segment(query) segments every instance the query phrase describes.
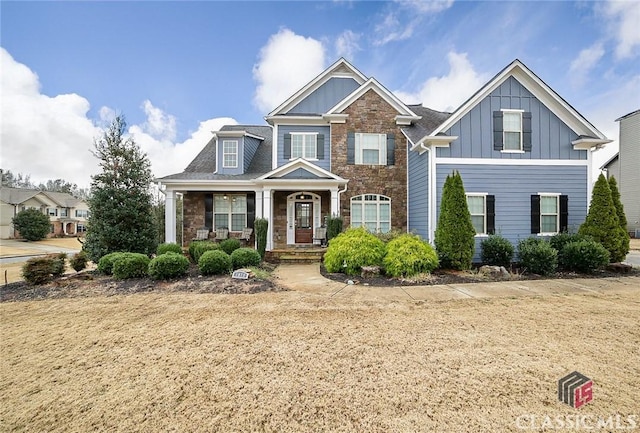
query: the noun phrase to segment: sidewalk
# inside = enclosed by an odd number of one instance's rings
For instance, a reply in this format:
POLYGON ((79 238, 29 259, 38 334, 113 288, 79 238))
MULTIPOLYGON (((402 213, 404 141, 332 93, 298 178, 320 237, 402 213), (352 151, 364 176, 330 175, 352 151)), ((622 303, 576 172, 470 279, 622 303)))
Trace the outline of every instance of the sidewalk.
POLYGON ((320 264, 287 264, 278 266, 275 272, 276 277, 281 285, 292 290, 331 298, 364 301, 368 300, 396 302, 407 301, 442 301, 460 299, 532 296, 578 294, 589 294, 593 295, 635 293, 640 297, 640 277, 623 276, 615 278, 550 279, 546 280, 520 280, 496 282, 440 285, 381 287, 368 286, 361 284, 351 285, 326 279, 320 273, 320 264))

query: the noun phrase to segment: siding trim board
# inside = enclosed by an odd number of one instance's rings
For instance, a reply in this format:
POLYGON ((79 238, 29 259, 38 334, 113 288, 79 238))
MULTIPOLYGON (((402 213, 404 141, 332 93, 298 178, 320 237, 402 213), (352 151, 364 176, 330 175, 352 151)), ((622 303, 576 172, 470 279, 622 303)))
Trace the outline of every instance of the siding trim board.
POLYGON ((485 158, 460 158, 438 157, 436 162, 439 164, 451 164, 474 165, 508 165, 531 166, 589 166, 589 160, 566 160, 556 159, 548 160, 526 159, 507 159, 485 158))

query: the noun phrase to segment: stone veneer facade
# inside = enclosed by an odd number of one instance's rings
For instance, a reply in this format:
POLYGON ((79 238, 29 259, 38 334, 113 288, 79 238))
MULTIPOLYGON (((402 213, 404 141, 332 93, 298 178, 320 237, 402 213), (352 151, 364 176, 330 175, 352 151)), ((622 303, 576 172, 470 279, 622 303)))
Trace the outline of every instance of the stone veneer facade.
POLYGON ((345 124, 335 123, 331 125, 331 162, 332 172, 344 178, 349 180, 347 191, 341 195, 340 209, 344 228, 348 227, 350 223, 350 199, 355 196, 363 194, 381 194, 391 198, 391 223, 392 229, 407 230, 407 141, 400 128, 396 123, 395 118, 399 113, 373 90, 370 90, 344 110, 343 114, 349 114, 345 124), (395 165, 387 166, 347 164, 347 132, 377 133, 394 134, 395 138, 395 165))

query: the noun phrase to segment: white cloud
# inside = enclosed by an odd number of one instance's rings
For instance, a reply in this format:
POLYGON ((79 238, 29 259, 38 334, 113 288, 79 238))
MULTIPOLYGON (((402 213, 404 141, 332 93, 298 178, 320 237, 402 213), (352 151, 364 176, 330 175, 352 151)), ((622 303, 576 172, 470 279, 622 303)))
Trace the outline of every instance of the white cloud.
POLYGON ((451 111, 455 109, 477 91, 488 79, 487 75, 476 72, 467 58, 467 54, 463 53, 449 52, 447 56, 450 68, 448 75, 439 77, 432 77, 426 80, 416 92, 410 93, 398 91, 394 92, 402 101, 409 104, 418 103, 422 103, 427 107, 438 110, 445 111, 451 111))
POLYGON ((354 32, 350 30, 346 30, 341 34, 337 38, 335 43, 337 55, 346 59, 352 61, 357 51, 360 51, 359 40, 361 35, 354 32))
POLYGON ((415 31, 425 18, 443 11, 451 7, 455 1, 451 0, 395 0, 386 11, 381 20, 375 27, 375 38, 374 45, 384 45, 390 42, 406 40, 413 36, 415 31))
POLYGON ((597 64, 604 55, 605 51, 602 42, 598 42, 591 46, 580 51, 579 55, 573 60, 570 66, 570 78, 574 86, 582 86, 586 80, 589 73, 597 64))
POLYGON ((640 25, 640 2, 636 1, 608 1, 605 3, 596 3, 596 10, 603 14, 607 20, 610 33, 617 43, 615 52, 618 59, 628 58, 637 55, 636 49, 640 44, 640 32, 638 28, 640 25))
MULTIPOLYGON (((90 152, 94 149, 94 139, 102 135, 102 127, 106 127, 116 114, 110 107, 101 107, 98 113, 99 119, 93 120, 87 117, 90 107, 88 100, 76 94, 59 95, 52 97, 40 93, 39 77, 25 65, 17 62, 5 49, 0 47, 0 63, 2 68, 0 93, 1 97, 0 140, 2 147, 2 168, 31 176, 32 182, 37 183, 60 178, 83 187, 89 187, 91 176, 99 173, 98 159, 90 152)), ((226 124, 237 124, 232 118, 217 118, 201 122, 198 129, 186 140, 175 144, 176 130, 176 118, 154 106, 150 101, 144 101, 142 108, 148 117, 142 125, 131 125, 129 131, 151 162, 154 176, 161 176, 182 171, 209 141, 213 132, 226 124)))
POLYGON ((258 83, 254 99, 254 105, 263 112, 270 112, 322 71, 325 64, 325 49, 321 42, 312 38, 306 38, 296 34, 289 29, 283 28, 277 33, 271 36, 268 42, 260 51, 258 62, 253 69, 254 80, 258 83))

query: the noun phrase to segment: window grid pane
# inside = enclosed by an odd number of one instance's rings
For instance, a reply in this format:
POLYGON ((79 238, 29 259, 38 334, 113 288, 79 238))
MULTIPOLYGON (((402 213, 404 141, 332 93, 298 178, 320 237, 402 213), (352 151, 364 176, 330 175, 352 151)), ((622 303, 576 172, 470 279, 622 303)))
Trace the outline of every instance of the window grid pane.
POLYGON ((541 218, 541 231, 544 233, 553 233, 557 232, 557 228, 556 223, 557 219, 555 215, 551 216, 552 215, 542 215, 541 218))
POLYGON ((227 228, 229 227, 228 214, 220 214, 216 213, 215 215, 214 213, 214 229, 223 228, 227 228))
POLYGON ((521 113, 512 113, 504 112, 503 117, 503 127, 504 131, 521 132, 521 113))
POLYGON ((544 214, 556 214, 557 212, 557 197, 543 196, 541 196, 541 212, 544 214))
POLYGON ((351 225, 354 227, 365 226, 369 231, 387 233, 391 228, 391 207, 390 198, 375 194, 365 194, 367 195, 356 196, 351 199, 351 225))
POLYGON ((223 141, 223 167, 228 168, 233 168, 237 167, 237 141, 223 141))
POLYGON ((291 157, 294 158, 298 158, 303 157, 303 136, 299 134, 292 134, 291 139, 291 157))

